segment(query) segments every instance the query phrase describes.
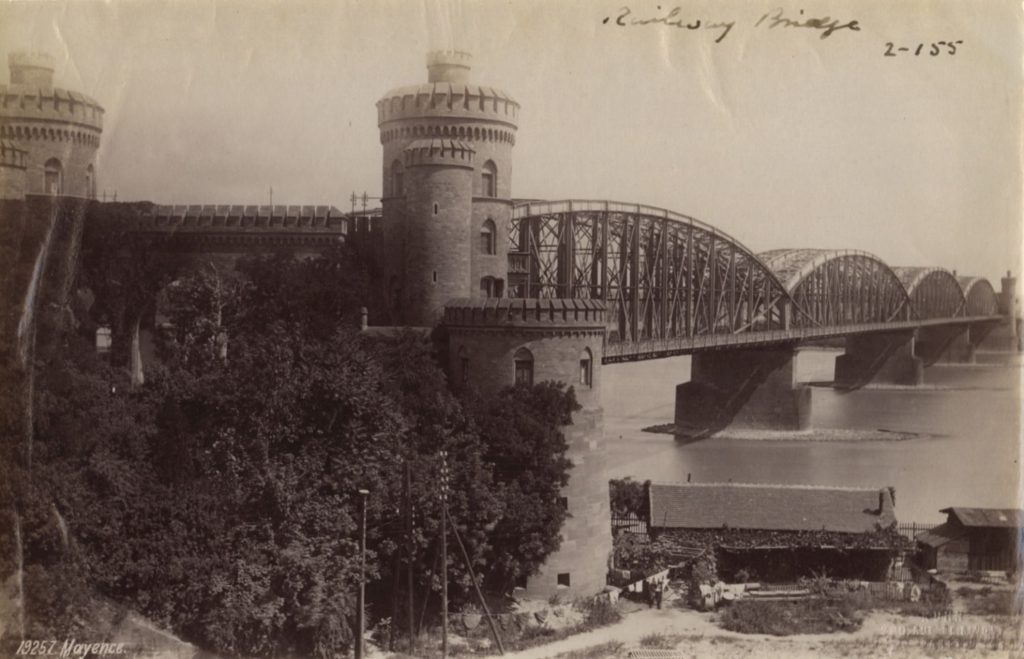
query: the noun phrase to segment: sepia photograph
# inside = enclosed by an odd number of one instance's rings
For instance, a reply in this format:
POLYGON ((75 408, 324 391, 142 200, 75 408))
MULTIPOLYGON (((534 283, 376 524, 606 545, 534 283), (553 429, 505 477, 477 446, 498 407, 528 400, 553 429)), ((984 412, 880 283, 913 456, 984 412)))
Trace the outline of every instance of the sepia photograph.
POLYGON ((1024 366, 1020 295, 1024 245, 1024 6, 1011 0, 686 0, 508 0, 0 0, 0 10, 0 244, 0 656, 166 659, 396 659, 501 656, 522 659, 1024 657, 1024 510, 1021 467, 1024 366))

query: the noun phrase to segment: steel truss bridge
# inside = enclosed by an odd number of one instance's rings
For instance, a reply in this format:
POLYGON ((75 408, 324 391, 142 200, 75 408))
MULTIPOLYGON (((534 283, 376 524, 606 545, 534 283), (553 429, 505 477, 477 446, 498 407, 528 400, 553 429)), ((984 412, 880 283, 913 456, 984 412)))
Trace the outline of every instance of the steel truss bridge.
POLYGON ((660 208, 609 201, 575 200, 519 203, 513 207, 510 235, 508 284, 510 298, 581 298, 605 300, 609 310, 609 332, 604 354, 606 363, 657 358, 718 348, 741 347, 929 327, 1001 322, 996 293, 987 279, 957 276, 944 268, 891 267, 872 254, 854 250, 784 249, 755 254, 731 236, 699 220, 660 208))

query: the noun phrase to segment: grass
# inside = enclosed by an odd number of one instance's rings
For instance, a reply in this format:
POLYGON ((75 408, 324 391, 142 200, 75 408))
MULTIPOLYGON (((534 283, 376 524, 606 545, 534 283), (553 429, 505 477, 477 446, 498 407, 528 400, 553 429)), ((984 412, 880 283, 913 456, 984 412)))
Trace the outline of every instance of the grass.
POLYGON ((603 659, 607 657, 617 657, 622 655, 624 650, 624 644, 617 641, 611 641, 604 643, 584 648, 561 653, 555 656, 555 659, 603 659))
POLYGON ((670 649, 675 648, 682 639, 682 635, 668 634, 664 634, 656 632, 642 637, 639 642, 641 647, 665 649, 670 649))
POLYGON ((963 601, 966 612, 970 614, 981 615, 998 615, 1007 616, 1015 614, 1016 602, 1016 593, 1012 590, 994 590, 989 587, 978 589, 966 587, 960 587, 956 592, 957 597, 963 601))

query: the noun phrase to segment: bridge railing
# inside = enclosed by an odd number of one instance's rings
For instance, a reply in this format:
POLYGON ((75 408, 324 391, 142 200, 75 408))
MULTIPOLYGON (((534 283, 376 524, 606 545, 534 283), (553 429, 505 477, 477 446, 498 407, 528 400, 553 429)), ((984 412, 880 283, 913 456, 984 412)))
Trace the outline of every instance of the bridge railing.
POLYGON ((1005 317, 996 315, 984 317, 960 317, 940 319, 897 321, 884 323, 863 323, 832 327, 812 327, 756 331, 728 334, 710 334, 687 337, 676 337, 661 339, 645 339, 629 342, 607 342, 604 348, 604 355, 602 360, 605 364, 661 358, 709 350, 770 344, 787 343, 861 334, 906 331, 928 326, 949 325, 966 325, 985 322, 1003 322, 1005 317))

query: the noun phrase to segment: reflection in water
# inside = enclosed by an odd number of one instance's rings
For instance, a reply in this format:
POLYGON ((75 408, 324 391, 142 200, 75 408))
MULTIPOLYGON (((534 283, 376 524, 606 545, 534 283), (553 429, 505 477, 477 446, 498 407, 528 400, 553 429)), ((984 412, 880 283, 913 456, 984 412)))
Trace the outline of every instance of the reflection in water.
MULTIPOLYGON (((666 435, 643 432, 641 428, 673 422, 674 386, 689 379, 690 359, 685 357, 604 367, 603 398, 609 453, 609 477, 631 476, 639 480, 685 481, 689 473, 695 482, 725 481, 825 485, 875 488, 890 485, 896 488, 897 515, 902 521, 937 522, 945 518, 937 510, 949 506, 1016 507, 1020 473, 1020 383, 1022 362, 1018 355, 981 353, 978 365, 938 365, 926 370, 924 388, 867 388, 849 393, 816 386, 812 393, 812 428, 882 430, 920 434, 906 441, 765 441, 713 438, 683 445, 666 435)), ((796 371, 802 382, 830 381, 836 351, 808 350, 800 352, 796 371)))

